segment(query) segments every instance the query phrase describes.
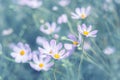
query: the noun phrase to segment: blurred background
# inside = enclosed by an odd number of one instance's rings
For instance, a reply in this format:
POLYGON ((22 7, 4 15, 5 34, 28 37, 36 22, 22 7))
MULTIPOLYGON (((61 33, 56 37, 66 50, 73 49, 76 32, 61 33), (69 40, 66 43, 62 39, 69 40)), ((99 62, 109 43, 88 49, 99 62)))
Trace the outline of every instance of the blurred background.
MULTIPOLYGON (((55 80, 53 76, 53 72, 52 70, 46 71, 48 72, 42 71, 38 72, 32 69, 27 63, 23 64, 22 63, 18 64, 14 62, 11 61, 12 57, 10 55, 11 51, 9 47, 12 43, 24 42, 29 44, 32 50, 36 50, 39 46, 36 42, 36 38, 39 36, 47 38, 49 40, 55 37, 49 37, 51 36, 45 34, 40 31, 40 26, 46 22, 53 23, 51 22, 56 22, 57 26, 61 28, 59 32, 57 33, 59 36, 58 40, 64 43, 66 42, 62 40, 61 41, 61 37, 66 36, 70 33, 70 27, 68 26, 72 26, 72 30, 76 33, 77 33, 77 25, 80 24, 85 23, 88 25, 92 25, 95 29, 99 30, 96 38, 91 38, 87 39, 85 44, 86 48, 86 52, 88 53, 91 58, 89 58, 85 57, 82 64, 81 68, 80 73, 81 80, 120 80, 120 0, 29 0, 30 2, 26 4, 26 0, 0 0, 0 80, 55 80), (91 8, 90 14, 87 19, 83 21, 79 20, 75 20, 71 18, 71 12, 74 12, 76 7, 87 7, 90 6, 91 8), (67 21, 64 23, 59 23, 58 18, 64 14, 67 16, 67 21)), ((81 51, 76 50, 70 57, 61 61, 57 61, 56 64, 56 80, 77 80, 77 75, 78 65, 80 60, 81 59, 77 56, 81 54, 81 51)), ((54 66, 53 69, 55 68, 54 66)))

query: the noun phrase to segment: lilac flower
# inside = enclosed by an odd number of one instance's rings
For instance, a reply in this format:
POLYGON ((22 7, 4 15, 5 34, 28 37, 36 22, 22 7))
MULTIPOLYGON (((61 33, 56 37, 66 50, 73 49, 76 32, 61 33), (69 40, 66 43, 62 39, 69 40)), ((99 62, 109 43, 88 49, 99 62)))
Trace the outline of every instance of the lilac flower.
POLYGON ((57 22, 59 23, 57 24, 67 23, 68 19, 67 20, 67 16, 68 15, 64 14, 59 17, 57 22))
POLYGON ((30 60, 31 60, 31 50, 28 44, 24 44, 20 42, 16 45, 12 45, 11 48, 13 49, 13 53, 12 51, 11 55, 14 59, 15 57, 15 62, 20 63, 25 63, 30 60))
POLYGON ((68 5, 69 5, 70 1, 71 0, 60 0, 59 3, 60 6, 64 7, 68 5))
POLYGON ((79 44, 80 46, 81 40, 81 36, 79 36, 79 39, 75 36, 71 34, 70 35, 69 33, 68 38, 71 40, 72 44, 68 43, 65 43, 64 46, 67 50, 71 50, 78 46, 79 44))
POLYGON ((109 55, 114 53, 115 52, 115 48, 109 46, 107 47, 103 50, 104 54, 105 54, 109 55))
POLYGON ((56 23, 54 22, 51 24, 50 25, 47 21, 45 24, 40 26, 40 31, 41 31, 46 34, 49 35, 59 31, 60 29, 60 27, 56 27, 56 23))
POLYGON ((91 7, 90 6, 86 8, 86 9, 82 7, 83 8, 77 8, 75 9, 75 13, 72 12, 71 14, 73 19, 85 19, 87 16, 88 18, 88 16, 90 13, 91 7))
POLYGON ((47 71, 55 64, 52 62, 50 62, 51 58, 52 57, 44 55, 39 52, 38 53, 40 54, 36 54, 36 52, 33 52, 33 58, 32 56, 33 62, 31 62, 29 63, 31 67, 37 71, 41 71, 42 70, 47 71))
POLYGON ((85 24, 82 24, 82 26, 78 25, 78 29, 79 33, 87 37, 96 37, 96 35, 98 31, 99 30, 95 30, 91 31, 92 30, 92 26, 91 25, 87 28, 85 24))

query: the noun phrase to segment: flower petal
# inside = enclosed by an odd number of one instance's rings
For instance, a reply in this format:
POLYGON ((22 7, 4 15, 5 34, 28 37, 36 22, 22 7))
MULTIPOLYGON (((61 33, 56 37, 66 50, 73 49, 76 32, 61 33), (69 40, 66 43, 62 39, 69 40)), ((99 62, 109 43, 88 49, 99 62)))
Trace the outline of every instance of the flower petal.
POLYGON ((82 24, 82 29, 83 31, 87 31, 87 28, 85 24, 82 24))
POLYGON ((90 32, 88 36, 89 38, 89 36, 92 37, 96 37, 96 35, 98 31, 99 30, 95 30, 91 32, 90 32))
POLYGON ((88 16, 90 13, 91 7, 89 5, 86 10, 86 15, 88 16))
POLYGON ((46 63, 48 63, 51 59, 51 57, 49 56, 47 56, 44 61, 46 63))
POLYGON ((62 57, 64 55, 65 51, 65 49, 61 50, 59 53, 62 57))
POLYGON ((59 43, 56 47, 58 51, 62 48, 62 43, 59 43))
POLYGON ((77 39, 76 36, 72 35, 74 34, 69 34, 68 37, 69 38, 74 41, 78 40, 77 39))
POLYGON ((29 63, 31 67, 37 71, 38 71, 42 70, 35 64, 31 62, 29 63))
POLYGON ((69 50, 73 49, 73 45, 71 44, 65 43, 67 44, 64 44, 65 49, 69 50))
POLYGON ((87 30, 89 33, 92 29, 92 26, 90 25, 87 30))
POLYGON ((73 19, 81 19, 79 18, 81 17, 76 14, 72 12, 71 14, 73 19))
POLYGON ((75 11, 79 16, 81 13, 80 8, 76 8, 75 11))
POLYGON ((55 41, 54 39, 50 41, 50 45, 53 49, 56 45, 56 39, 55 41))
POLYGON ((81 27, 83 26, 78 25, 78 31, 81 33, 83 33, 83 31, 81 27))

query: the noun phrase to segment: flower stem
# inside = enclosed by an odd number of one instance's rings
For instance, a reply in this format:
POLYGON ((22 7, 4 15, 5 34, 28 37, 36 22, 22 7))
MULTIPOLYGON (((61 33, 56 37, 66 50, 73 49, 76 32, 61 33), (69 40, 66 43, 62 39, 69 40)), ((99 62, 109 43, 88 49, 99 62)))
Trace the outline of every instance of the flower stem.
POLYGON ((56 78, 56 65, 53 73, 54 77, 54 80, 58 80, 56 78))
POLYGON ((2 55, 3 58, 9 61, 14 62, 16 62, 14 60, 4 55, 2 55))
POLYGON ((82 53, 80 57, 80 62, 78 68, 78 80, 80 80, 80 70, 84 57, 84 43, 85 37, 83 37, 83 41, 82 48, 82 53))
POLYGON ((70 30, 70 32, 76 36, 77 36, 77 35, 73 29, 72 30, 72 26, 68 20, 68 26, 70 30))

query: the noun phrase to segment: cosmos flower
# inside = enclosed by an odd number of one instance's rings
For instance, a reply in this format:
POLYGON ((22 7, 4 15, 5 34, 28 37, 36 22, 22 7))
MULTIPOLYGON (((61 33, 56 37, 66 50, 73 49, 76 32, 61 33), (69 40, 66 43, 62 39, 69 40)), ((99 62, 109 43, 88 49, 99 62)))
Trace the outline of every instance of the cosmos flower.
POLYGON ((67 20, 67 15, 65 14, 63 14, 58 18, 58 22, 57 20, 58 24, 67 23, 68 19, 67 20))
POLYGON ((55 49, 59 50, 60 49, 62 48, 62 43, 56 44, 56 40, 51 40, 50 43, 48 41, 44 41, 42 47, 43 45, 43 48, 39 47, 39 51, 42 53, 44 53, 48 55, 52 55, 53 54, 55 49))
POLYGON ((65 49, 61 49, 59 50, 55 49, 53 54, 51 55, 54 59, 59 60, 63 59, 69 56, 70 54, 70 52, 68 50, 67 53, 65 49))
POLYGON ((57 3, 61 6, 64 7, 70 4, 70 0, 61 0, 57 3))
POLYGON ((109 46, 107 47, 103 50, 104 54, 105 54, 109 55, 114 53, 115 52, 115 48, 109 46))
POLYGON ((6 29, 2 31, 2 35, 5 36, 9 35, 13 33, 13 29, 11 28, 7 29, 6 29))
POLYGON ((17 2, 21 5, 25 5, 32 8, 38 8, 42 5, 42 1, 34 0, 19 0, 19 2, 17 2))
POLYGON ((99 30, 95 30, 91 31, 92 30, 92 26, 91 25, 87 28, 85 24, 82 24, 82 26, 78 25, 78 29, 79 33, 85 36, 86 37, 96 37, 96 35, 98 31, 99 30))
POLYGON ((68 37, 72 43, 65 43, 64 46, 67 50, 71 50, 78 46, 79 44, 80 46, 81 41, 81 37, 80 35, 78 39, 76 36, 75 36, 71 34, 69 34, 68 37))
POLYGON ((13 53, 12 51, 11 55, 14 59, 15 57, 15 62, 20 63, 25 63, 29 61, 30 59, 31 61, 31 50, 28 44, 24 44, 20 42, 16 45, 13 45, 11 48, 13 49, 13 53))
POLYGON ((81 7, 83 8, 77 8, 75 9, 75 13, 72 12, 71 14, 73 19, 83 19, 87 18, 90 13, 91 7, 90 6, 86 8, 81 7))
POLYGON ((51 24, 47 22, 45 24, 40 26, 40 31, 48 35, 58 32, 60 29, 60 27, 57 27, 55 22, 54 22, 51 24))
POLYGON ((91 46, 90 42, 88 42, 84 41, 84 47, 83 45, 84 50, 87 50, 85 51, 90 50, 91 46))
POLYGON ((41 53, 45 53, 46 55, 50 55, 51 56, 55 59, 62 59, 68 56, 69 56, 69 52, 68 52, 64 49, 62 49, 62 43, 60 43, 56 44, 56 40, 51 40, 49 44, 48 41, 45 41, 43 45, 43 48, 40 48, 39 46, 39 50, 41 53))
POLYGON ((33 52, 33 55, 32 60, 34 61, 29 63, 31 67, 37 71, 41 71, 42 70, 47 71, 55 64, 52 62, 50 62, 51 58, 52 57, 44 55, 39 52, 37 52, 38 53, 40 54, 35 54, 37 53, 35 52, 33 52))
POLYGON ((36 43, 39 45, 43 45, 44 41, 47 41, 46 38, 39 36, 36 38, 36 43))

